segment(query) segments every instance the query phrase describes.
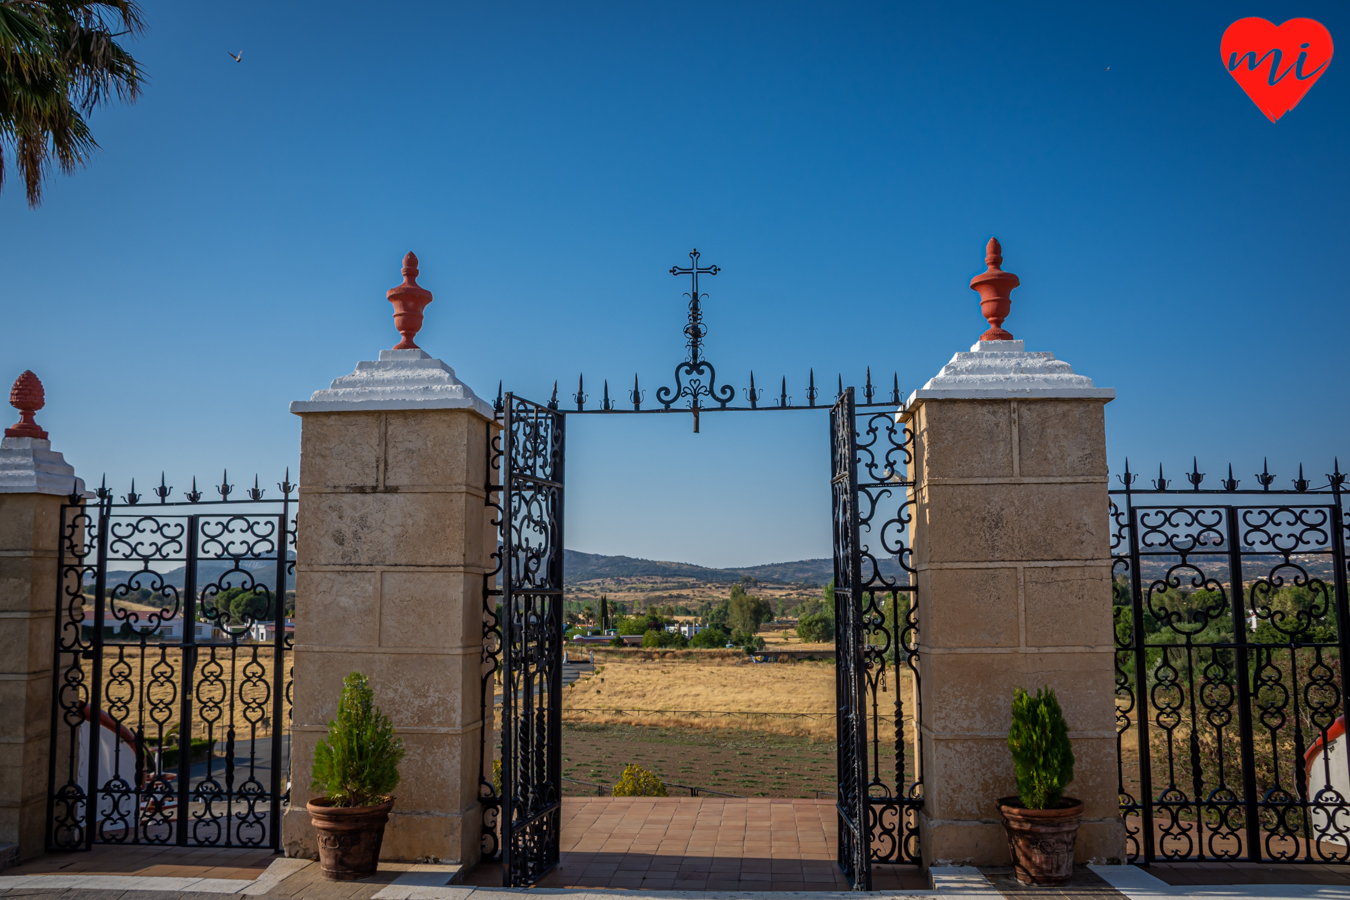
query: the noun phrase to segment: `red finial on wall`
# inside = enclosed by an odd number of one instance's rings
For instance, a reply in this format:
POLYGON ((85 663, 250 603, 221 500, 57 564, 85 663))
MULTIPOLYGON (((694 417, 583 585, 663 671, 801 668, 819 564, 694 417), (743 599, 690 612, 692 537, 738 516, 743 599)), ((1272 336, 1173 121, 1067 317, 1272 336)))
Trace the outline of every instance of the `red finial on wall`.
POLYGON ((1000 266, 1003 260, 1001 246, 996 238, 991 237, 986 248, 987 271, 971 279, 970 288, 980 293, 982 313, 991 326, 979 339, 983 341, 1012 340, 1014 335, 1000 327, 1010 311, 1010 292, 1021 283, 1017 275, 1002 271, 1000 266))
POLYGON ((48 433, 41 429, 34 420, 34 413, 45 406, 45 396, 43 387, 37 376, 32 371, 25 371, 16 380, 10 392, 10 404, 20 411, 20 420, 12 427, 4 429, 4 437, 48 439, 48 433))
POLYGON ((402 340, 392 348, 396 350, 419 349, 413 340, 423 324, 423 311, 433 298, 432 293, 418 285, 416 280, 419 273, 417 256, 410 252, 404 257, 402 271, 404 279, 402 284, 387 291, 387 297, 394 307, 394 316, 396 329, 402 336, 402 340))

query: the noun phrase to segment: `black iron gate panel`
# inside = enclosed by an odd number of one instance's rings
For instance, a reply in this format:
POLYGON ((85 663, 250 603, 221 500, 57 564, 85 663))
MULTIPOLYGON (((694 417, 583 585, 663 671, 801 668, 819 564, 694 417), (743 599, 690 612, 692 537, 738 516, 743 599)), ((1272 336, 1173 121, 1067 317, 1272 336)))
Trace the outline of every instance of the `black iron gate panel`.
POLYGON ((848 387, 831 410, 831 471, 836 649, 838 864, 854 890, 871 890, 867 803, 866 672, 857 495, 855 416, 853 390, 848 387))
POLYGON ((564 416, 558 411, 506 394, 503 419, 502 566, 503 681, 501 810, 502 846, 505 886, 530 886, 559 862, 561 827, 561 672, 563 648, 563 540, 564 416))
POLYGON ((861 598, 865 696, 867 704, 867 805, 871 860, 875 863, 920 863, 918 811, 922 806, 922 779, 919 765, 921 745, 917 643, 918 596, 911 565, 909 531, 914 502, 909 474, 914 435, 893 409, 880 410, 873 408, 854 411, 856 543, 859 579, 854 593, 861 598))
POLYGON ((291 625, 287 610, 294 571, 293 485, 285 480, 280 500, 268 501, 256 482, 247 500, 228 500, 233 487, 222 479, 219 501, 206 500, 194 486, 184 502, 168 502, 172 488, 161 482, 149 504, 132 488, 118 504, 104 487, 90 504, 75 496, 62 510, 58 579, 46 846, 54 850, 86 849, 96 843, 200 845, 279 848, 282 806, 288 783, 291 625))
POLYGON ((1172 491, 1161 470, 1150 491, 1134 489, 1139 477, 1127 469, 1112 504, 1120 793, 1130 857, 1141 861, 1195 859, 1344 863, 1350 860, 1350 754, 1345 753, 1346 694, 1341 662, 1350 650, 1346 582, 1347 523, 1341 497, 1345 476, 1337 470, 1319 490, 1300 474, 1289 492, 1269 489, 1275 478, 1266 470, 1255 477, 1261 489, 1243 491, 1231 471, 1218 490, 1201 489, 1204 476, 1193 466, 1190 490, 1172 491))

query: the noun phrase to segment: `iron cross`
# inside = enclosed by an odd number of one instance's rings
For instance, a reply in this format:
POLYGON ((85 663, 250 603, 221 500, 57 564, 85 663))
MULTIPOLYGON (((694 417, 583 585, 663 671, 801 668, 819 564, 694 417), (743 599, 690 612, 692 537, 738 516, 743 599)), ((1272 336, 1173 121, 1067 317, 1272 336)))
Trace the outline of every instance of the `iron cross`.
POLYGON ((696 248, 690 251, 691 266, 687 267, 673 266, 669 271, 673 276, 690 275, 692 280, 690 296, 689 323, 684 330, 687 336, 691 363, 698 363, 700 359, 701 341, 707 330, 702 326, 700 304, 701 297, 698 286, 698 275, 703 274, 715 276, 721 269, 717 266, 700 267, 698 263, 700 255, 696 248))

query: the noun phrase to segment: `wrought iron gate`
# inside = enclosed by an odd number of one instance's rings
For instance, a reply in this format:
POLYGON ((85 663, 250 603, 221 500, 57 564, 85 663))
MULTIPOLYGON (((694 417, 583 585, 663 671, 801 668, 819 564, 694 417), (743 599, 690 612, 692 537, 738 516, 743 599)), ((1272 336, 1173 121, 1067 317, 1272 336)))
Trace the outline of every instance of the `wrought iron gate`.
POLYGON ((1349 705, 1342 662, 1350 657, 1350 607, 1347 603, 1347 544, 1350 534, 1342 497, 1346 476, 1337 469, 1320 488, 1300 472, 1291 490, 1271 490, 1275 477, 1266 469, 1255 477, 1260 488, 1243 489, 1231 470, 1216 489, 1206 489, 1197 465, 1187 476, 1191 488, 1172 491, 1161 470, 1149 491, 1127 467, 1112 498, 1117 715, 1121 806, 1130 858, 1146 862, 1183 859, 1350 863, 1350 770, 1342 739, 1349 705))
MULTIPOLYGON (((506 886, 532 885, 559 861, 561 789, 561 661, 563 649, 563 426, 567 415, 690 414, 697 434, 702 413, 826 410, 813 370, 809 368, 803 402, 789 396, 786 376, 780 380, 778 397, 767 398, 750 371, 743 405, 735 405, 739 391, 719 379, 703 348, 707 332, 698 277, 717 275, 718 266, 702 266, 696 249, 688 266, 673 266, 671 275, 691 277, 685 360, 675 365, 674 384, 659 387, 652 407, 635 374, 625 404, 612 400, 608 380, 602 381, 600 405, 589 407, 584 378, 578 377, 574 409, 560 410, 557 381, 548 404, 538 405, 499 390, 494 406, 502 435, 489 438, 487 505, 494 510, 501 538, 495 568, 484 576, 482 679, 485 724, 497 722, 493 707, 498 676, 502 677, 501 766, 492 766, 493 728, 484 727, 479 795, 483 809, 482 850, 485 861, 502 857, 506 886)), ((906 479, 914 439, 905 419, 898 375, 888 391, 874 384, 868 367, 859 404, 841 376, 831 417, 838 681, 840 864, 856 889, 869 889, 871 863, 919 863, 917 814, 922 805, 917 648, 917 596, 908 549, 912 482, 906 479)))
POLYGON ((838 862, 855 890, 870 890, 872 863, 919 863, 917 812, 922 805, 922 780, 918 765, 921 744, 917 647, 917 595, 908 545, 912 483, 907 473, 912 451, 912 433, 894 409, 856 408, 853 387, 844 389, 831 411, 831 478, 833 527, 838 765, 838 862), (890 713, 881 712, 889 681, 895 688, 890 713), (911 686, 913 711, 906 715, 904 674, 911 686), (883 724, 890 718, 893 736, 882 738, 883 724))
POLYGON ((833 542, 836 652, 838 862, 849 883, 857 890, 871 890, 871 883, 867 804, 867 782, 864 632, 862 603, 857 496, 856 441, 854 430, 854 395, 850 386, 831 409, 833 542))
POLYGON ((285 608, 294 572, 293 486, 287 477, 278 500, 266 500, 256 481, 246 500, 229 500, 233 487, 223 478, 217 500, 205 499, 195 484, 183 502, 169 502, 172 489, 162 481, 150 503, 132 487, 119 504, 105 487, 92 503, 75 496, 61 509, 46 844, 52 850, 87 849, 96 843, 201 845, 280 848, 280 819, 288 781, 291 636, 285 608))
POLYGON ((565 418, 561 412, 506 394, 504 399, 502 444, 501 567, 502 579, 502 693, 500 822, 505 886, 530 886, 559 862, 561 825, 561 685, 563 642, 563 499, 565 418))

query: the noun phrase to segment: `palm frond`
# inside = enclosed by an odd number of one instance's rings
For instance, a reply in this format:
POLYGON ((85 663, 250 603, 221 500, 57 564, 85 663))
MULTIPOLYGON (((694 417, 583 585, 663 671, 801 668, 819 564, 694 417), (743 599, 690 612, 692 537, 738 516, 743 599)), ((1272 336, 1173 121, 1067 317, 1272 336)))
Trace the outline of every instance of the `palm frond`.
MULTIPOLYGON (((86 162, 98 146, 83 116, 114 97, 131 103, 139 96, 145 77, 136 60, 116 39, 121 36, 141 34, 146 25, 136 0, 0 0, 0 150, 6 142, 13 146, 15 163, 24 181, 30 207, 40 205, 42 185, 53 162, 60 171, 70 173, 86 162)), ((4 157, 0 154, 0 189, 4 181, 4 157)))

